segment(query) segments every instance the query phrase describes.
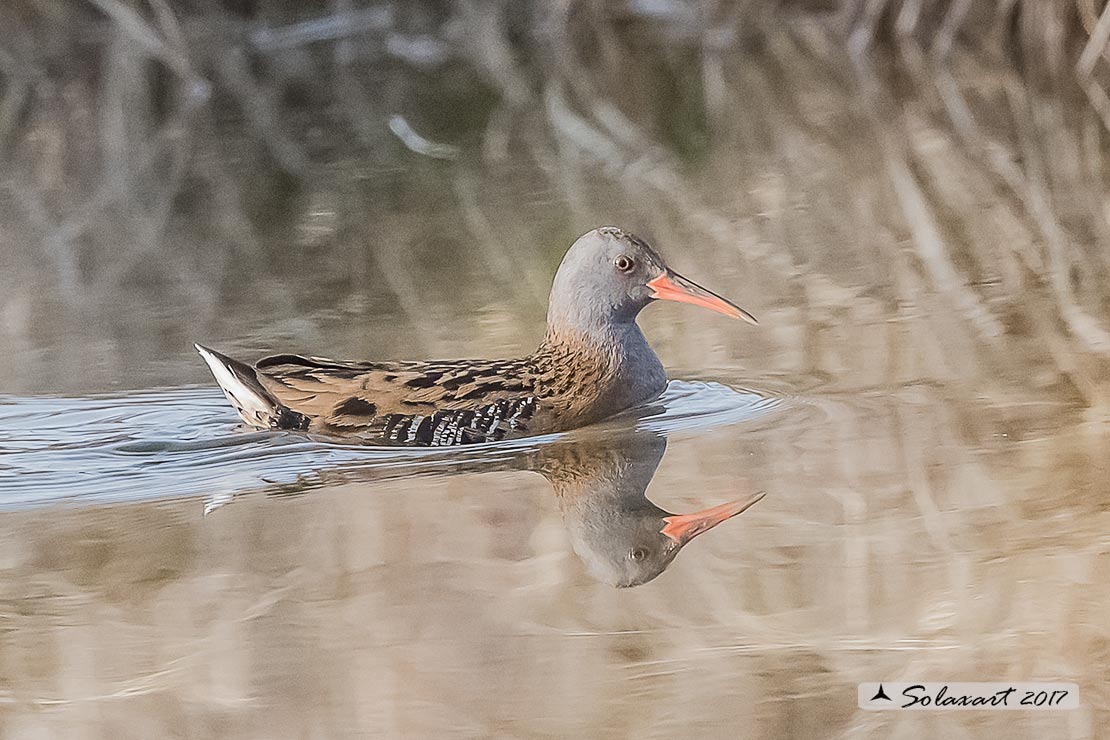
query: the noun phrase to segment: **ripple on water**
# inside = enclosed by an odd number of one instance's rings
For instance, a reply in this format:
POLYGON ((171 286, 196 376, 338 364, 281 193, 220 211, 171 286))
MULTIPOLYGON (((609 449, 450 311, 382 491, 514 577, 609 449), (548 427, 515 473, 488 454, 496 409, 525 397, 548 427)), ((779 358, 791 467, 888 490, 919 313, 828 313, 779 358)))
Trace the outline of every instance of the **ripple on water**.
MULTIPOLYGON (((210 388, 180 388, 81 398, 34 398, 0 397, 0 508, 8 509, 67 501, 87 503, 129 501, 197 495, 232 495, 275 485, 318 486, 322 472, 351 467, 391 477, 445 473, 457 468, 500 464, 523 456, 565 434, 456 448, 402 448, 349 444, 294 433, 245 431, 218 390, 210 388)), ((786 394, 749 389, 734 389, 717 383, 672 381, 661 399, 605 423, 604 429, 637 427, 665 434, 692 433, 725 425, 759 423, 792 399, 786 394)))

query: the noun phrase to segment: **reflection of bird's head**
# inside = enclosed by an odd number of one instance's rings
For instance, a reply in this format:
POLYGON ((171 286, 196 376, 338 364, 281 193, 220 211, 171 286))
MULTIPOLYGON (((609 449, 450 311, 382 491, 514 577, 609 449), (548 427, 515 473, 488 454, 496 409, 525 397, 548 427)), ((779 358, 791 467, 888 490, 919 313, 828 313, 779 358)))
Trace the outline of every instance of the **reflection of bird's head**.
POLYGON ((745 510, 761 498, 762 494, 689 515, 671 515, 648 500, 645 493, 666 447, 665 439, 653 433, 626 433, 588 444, 568 442, 556 445, 544 456, 540 469, 555 489, 574 550, 598 580, 619 587, 635 586, 648 582, 663 572, 685 544, 698 535, 745 510))
POLYGON ((632 514, 611 526, 595 526, 599 521, 586 521, 582 526, 569 529, 573 547, 596 579, 617 587, 628 587, 640 585, 653 579, 663 572, 677 554, 681 547, 659 532, 661 510, 632 514))

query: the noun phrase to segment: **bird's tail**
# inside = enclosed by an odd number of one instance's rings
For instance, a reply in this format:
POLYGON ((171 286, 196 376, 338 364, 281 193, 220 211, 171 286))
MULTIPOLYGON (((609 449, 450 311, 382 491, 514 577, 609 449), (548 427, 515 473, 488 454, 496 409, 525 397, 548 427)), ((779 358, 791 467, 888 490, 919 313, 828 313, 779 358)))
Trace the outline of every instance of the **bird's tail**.
POLYGON ((216 381, 243 421, 254 427, 286 429, 306 429, 309 422, 308 417, 283 405, 261 384, 253 367, 198 344, 193 345, 208 365, 216 381))

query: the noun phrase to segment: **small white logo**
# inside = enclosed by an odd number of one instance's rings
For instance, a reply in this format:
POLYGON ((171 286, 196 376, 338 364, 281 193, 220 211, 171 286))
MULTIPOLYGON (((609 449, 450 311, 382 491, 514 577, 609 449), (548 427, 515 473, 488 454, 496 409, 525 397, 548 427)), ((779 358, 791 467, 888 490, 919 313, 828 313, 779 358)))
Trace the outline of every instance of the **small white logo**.
POLYGON ((1002 682, 903 682, 871 682, 858 684, 858 707, 867 710, 927 710, 938 711, 971 710, 1057 710, 1075 709, 1079 707, 1078 686, 1073 683, 1037 682, 1010 683, 1002 682))

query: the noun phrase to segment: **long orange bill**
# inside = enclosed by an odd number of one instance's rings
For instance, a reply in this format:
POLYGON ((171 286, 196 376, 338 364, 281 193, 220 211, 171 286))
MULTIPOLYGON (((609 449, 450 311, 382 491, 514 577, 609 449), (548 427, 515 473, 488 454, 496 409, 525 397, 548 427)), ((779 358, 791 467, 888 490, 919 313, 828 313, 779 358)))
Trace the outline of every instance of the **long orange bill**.
POLYGON ((752 324, 758 324, 757 320, 747 311, 676 273, 667 270, 646 284, 652 291, 653 298, 687 303, 707 308, 733 318, 742 319, 752 324))
POLYGON ((665 526, 660 531, 680 546, 684 545, 696 536, 745 511, 764 497, 766 493, 760 492, 748 498, 722 504, 700 512, 664 517, 665 526))

